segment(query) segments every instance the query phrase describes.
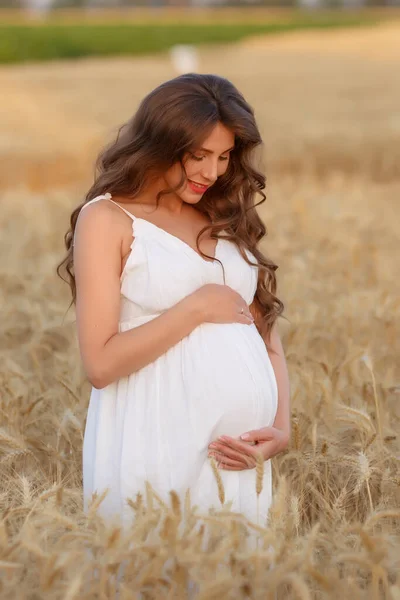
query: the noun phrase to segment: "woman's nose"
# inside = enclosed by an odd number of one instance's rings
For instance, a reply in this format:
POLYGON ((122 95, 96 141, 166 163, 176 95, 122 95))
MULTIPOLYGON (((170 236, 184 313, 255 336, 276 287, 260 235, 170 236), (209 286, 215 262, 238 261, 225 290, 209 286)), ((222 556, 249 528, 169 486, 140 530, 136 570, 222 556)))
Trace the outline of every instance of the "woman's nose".
POLYGON ((211 162, 209 163, 203 167, 202 172, 203 177, 209 181, 210 183, 214 183, 216 181, 217 177, 217 170, 218 166, 217 163, 211 162))

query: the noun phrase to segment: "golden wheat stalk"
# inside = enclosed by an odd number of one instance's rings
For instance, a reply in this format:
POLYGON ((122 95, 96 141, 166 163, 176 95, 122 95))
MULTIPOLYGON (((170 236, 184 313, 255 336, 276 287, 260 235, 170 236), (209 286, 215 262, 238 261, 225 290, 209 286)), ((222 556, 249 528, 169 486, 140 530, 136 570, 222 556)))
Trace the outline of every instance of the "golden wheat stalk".
POLYGON ((261 453, 257 453, 256 458, 256 492, 258 496, 261 494, 263 487, 264 467, 264 463, 265 463, 263 455, 261 453))
POLYGON ((171 505, 173 513, 180 519, 182 514, 181 507, 181 501, 179 496, 175 490, 170 490, 169 495, 170 493, 171 501, 171 505))
POLYGON ((377 391, 376 381, 373 369, 372 361, 368 355, 366 355, 362 358, 364 363, 370 372, 371 374, 374 398, 376 414, 379 440, 382 445, 383 442, 383 438, 381 416, 380 412, 379 401, 377 391))
POLYGON ((222 479, 217 466, 215 459, 212 457, 210 457, 211 466, 215 477, 216 479, 218 490, 218 496, 221 503, 221 505, 223 505, 225 501, 225 492, 222 479))
MULTIPOLYGON (((260 514, 259 503, 260 495, 262 491, 263 487, 264 467, 264 458, 261 453, 257 453, 256 458, 256 482, 257 504, 257 523, 259 526, 260 514)), ((257 549, 258 547, 258 538, 257 540, 257 549)))

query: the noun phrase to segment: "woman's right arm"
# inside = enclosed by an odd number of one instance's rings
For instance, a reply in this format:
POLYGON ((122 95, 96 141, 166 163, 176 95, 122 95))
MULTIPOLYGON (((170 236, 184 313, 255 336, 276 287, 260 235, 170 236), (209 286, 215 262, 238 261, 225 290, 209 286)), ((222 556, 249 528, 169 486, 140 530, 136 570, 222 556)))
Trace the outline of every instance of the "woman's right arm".
POLYGON ((227 285, 210 283, 202 286, 157 317, 142 325, 124 332, 119 332, 120 301, 121 248, 123 237, 123 230, 126 226, 119 213, 115 212, 108 203, 93 203, 80 214, 76 226, 74 252, 74 269, 76 281, 76 310, 79 345, 84 368, 91 384, 98 389, 103 388, 119 378, 127 376, 153 362, 204 322, 219 323, 239 323, 251 325, 254 320, 248 306, 242 296, 227 285))
POLYGON ((103 203, 96 203, 83 210, 78 219, 75 232, 74 255, 74 267, 77 294, 76 301, 76 311, 79 346, 84 369, 91 384, 96 388, 101 389, 117 379, 128 375, 154 361, 170 348, 192 332, 205 318, 200 304, 193 295, 188 296, 161 315, 146 323, 126 332, 119 332, 121 253, 122 231, 121 220, 116 213, 103 203))

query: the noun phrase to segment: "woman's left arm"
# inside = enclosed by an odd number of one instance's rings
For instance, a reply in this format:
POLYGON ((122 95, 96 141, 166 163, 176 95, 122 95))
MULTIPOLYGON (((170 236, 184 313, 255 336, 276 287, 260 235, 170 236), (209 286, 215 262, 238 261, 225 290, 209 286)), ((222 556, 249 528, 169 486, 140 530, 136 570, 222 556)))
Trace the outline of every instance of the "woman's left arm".
POLYGON ((283 348, 277 326, 277 322, 274 323, 269 339, 263 338, 266 345, 270 360, 274 371, 278 389, 278 404, 277 411, 273 426, 283 431, 288 442, 291 434, 290 398, 290 386, 288 370, 283 348), (268 345, 274 351, 273 353, 268 349, 268 345))
MULTIPOLYGON (((260 452, 266 460, 275 456, 287 448, 289 444, 291 435, 290 392, 290 387, 288 371, 283 349, 276 321, 269 336, 260 334, 264 340, 276 379, 278 392, 278 400, 277 409, 273 425, 245 432, 238 438, 233 438, 229 436, 221 436, 209 446, 209 456, 215 457, 219 462, 220 468, 231 470, 242 470, 248 468, 254 468, 256 464, 256 454, 260 452), (255 446, 248 444, 255 441, 255 446)), ((257 325, 258 318, 257 309, 253 303, 250 308, 259 332, 263 329, 257 325)))
POLYGON ((290 439, 291 431, 290 398, 290 385, 287 365, 281 340, 278 329, 278 320, 276 320, 269 335, 265 332, 265 327, 261 317, 260 303, 256 297, 249 307, 254 319, 255 324, 266 346, 268 353, 275 375, 278 391, 278 403, 276 417, 272 426, 283 431, 288 443, 290 439))

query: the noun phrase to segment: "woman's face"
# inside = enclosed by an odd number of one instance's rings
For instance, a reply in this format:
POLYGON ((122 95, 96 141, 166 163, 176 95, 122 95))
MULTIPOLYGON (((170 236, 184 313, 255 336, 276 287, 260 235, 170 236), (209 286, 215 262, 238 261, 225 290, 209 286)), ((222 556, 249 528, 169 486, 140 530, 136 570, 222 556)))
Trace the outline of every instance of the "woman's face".
MULTIPOLYGON (((185 181, 183 185, 176 193, 182 201, 191 204, 197 204, 206 190, 216 182, 217 178, 224 174, 228 167, 230 156, 230 152, 233 148, 235 139, 234 133, 219 122, 214 128, 209 136, 203 142, 201 148, 194 149, 193 153, 188 153, 184 156, 183 161, 185 168, 188 181, 185 181)), ((181 168, 180 163, 177 163, 167 171, 164 177, 165 181, 168 186, 175 186, 179 183, 181 176, 181 168)))

